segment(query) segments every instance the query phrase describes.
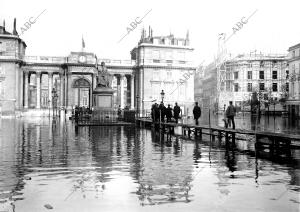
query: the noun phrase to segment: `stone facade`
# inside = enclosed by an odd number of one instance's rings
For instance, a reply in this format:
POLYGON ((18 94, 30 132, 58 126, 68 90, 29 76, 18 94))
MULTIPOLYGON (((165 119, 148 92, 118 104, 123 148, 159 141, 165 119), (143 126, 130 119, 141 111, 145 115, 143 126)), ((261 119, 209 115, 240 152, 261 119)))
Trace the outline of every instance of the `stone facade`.
POLYGON ((160 103, 162 99, 160 94, 163 89, 165 94, 164 103, 173 105, 177 101, 183 110, 183 113, 187 113, 191 114, 191 108, 194 102, 194 75, 196 68, 190 60, 193 49, 189 44, 189 34, 187 33, 186 38, 177 38, 171 34, 168 36, 153 36, 151 27, 149 29, 148 36, 143 29, 139 45, 131 51, 132 59, 136 61, 135 72, 136 70, 136 82, 138 94, 139 109, 142 110, 150 109, 153 102, 160 103))
POLYGON ((287 102, 289 114, 293 117, 300 117, 300 43, 298 44, 293 46, 289 48, 289 52, 288 63, 290 72, 288 77, 289 83, 289 97, 287 102))
POLYGON ((114 107, 128 108, 134 109, 139 101, 139 109, 150 109, 153 100, 160 101, 159 93, 164 89, 166 93, 165 102, 174 104, 176 100, 182 107, 186 108, 192 104, 194 100, 193 94, 194 88, 193 76, 189 77, 185 82, 178 83, 186 72, 190 73, 196 71, 189 60, 192 50, 189 46, 189 38, 181 39, 176 38, 172 35, 163 37, 153 37, 151 29, 151 35, 147 38, 144 36, 132 53, 134 60, 126 60, 98 59, 95 54, 83 51, 77 52, 71 52, 69 56, 64 57, 30 56, 25 55, 26 43, 20 39, 16 30, 12 33, 7 32, 4 27, 0 26, 0 99, 1 115, 14 114, 20 110, 20 113, 42 111, 50 115, 50 109, 57 108, 62 111, 69 111, 76 106, 88 107, 90 108, 94 106, 92 99, 92 92, 96 86, 97 67, 104 61, 109 73, 113 76, 112 83, 112 88, 117 92, 114 92, 114 107), (174 91, 171 95, 172 88, 174 91))

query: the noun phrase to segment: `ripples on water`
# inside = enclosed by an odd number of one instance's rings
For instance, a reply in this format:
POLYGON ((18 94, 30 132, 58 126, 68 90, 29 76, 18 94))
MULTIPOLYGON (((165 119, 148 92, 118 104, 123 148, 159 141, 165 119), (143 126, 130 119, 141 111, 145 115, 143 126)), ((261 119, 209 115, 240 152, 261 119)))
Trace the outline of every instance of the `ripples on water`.
POLYGON ((174 137, 170 139, 145 129, 136 129, 129 127, 83 127, 76 130, 70 121, 43 119, 34 121, 16 120, 1 120, 0 145, 0 211, 46 211, 49 205, 56 211, 184 211, 298 211, 299 207, 300 179, 299 169, 300 151, 296 150, 271 158, 267 151, 255 152, 253 143, 250 139, 237 142, 237 148, 225 148, 224 144, 217 141, 210 142, 208 138, 204 137, 203 141, 195 142, 174 137))

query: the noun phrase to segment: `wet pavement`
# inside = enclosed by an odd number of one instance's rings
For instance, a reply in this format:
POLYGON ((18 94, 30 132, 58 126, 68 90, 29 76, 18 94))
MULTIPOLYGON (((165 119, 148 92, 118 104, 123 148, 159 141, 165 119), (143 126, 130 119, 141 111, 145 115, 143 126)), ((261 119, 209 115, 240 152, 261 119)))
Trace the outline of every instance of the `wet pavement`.
MULTIPOLYGON (((196 142, 175 137, 167 140, 164 136, 147 129, 136 129, 132 127, 81 127, 76 130, 71 121, 46 119, 31 120, 13 119, 0 119, 0 211, 80 211, 237 211, 299 211, 300 177, 300 149, 295 149, 276 156, 271 156, 267 150, 255 151, 254 144, 250 138, 242 141, 237 141, 237 148, 226 148, 224 144, 217 141, 210 141, 205 135, 202 141, 196 142)), ((281 130, 285 130, 284 125, 281 130)))

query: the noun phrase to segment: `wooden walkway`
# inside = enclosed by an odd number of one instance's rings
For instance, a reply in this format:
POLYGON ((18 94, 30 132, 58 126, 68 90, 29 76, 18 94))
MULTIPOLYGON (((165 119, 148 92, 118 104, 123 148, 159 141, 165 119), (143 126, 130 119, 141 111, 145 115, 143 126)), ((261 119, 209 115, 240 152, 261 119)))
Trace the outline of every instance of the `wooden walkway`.
MULTIPOLYGON (((155 124, 160 130, 164 130, 165 132, 170 133, 174 132, 174 127, 182 127, 182 136, 187 136, 190 138, 193 133, 195 137, 202 138, 202 134, 207 134, 211 135, 214 140, 216 136, 220 141, 224 137, 226 141, 230 141, 235 144, 236 134, 247 135, 251 135, 256 137, 256 144, 258 146, 267 144, 270 148, 274 148, 285 147, 290 148, 291 142, 296 143, 296 145, 300 145, 300 135, 287 134, 281 133, 277 133, 265 131, 258 131, 239 129, 232 129, 221 127, 204 125, 200 125, 177 123, 179 124, 173 123, 157 122, 155 124)), ((154 127, 154 123, 153 124, 152 119, 146 118, 138 118, 135 123, 140 126, 150 127, 154 127)))

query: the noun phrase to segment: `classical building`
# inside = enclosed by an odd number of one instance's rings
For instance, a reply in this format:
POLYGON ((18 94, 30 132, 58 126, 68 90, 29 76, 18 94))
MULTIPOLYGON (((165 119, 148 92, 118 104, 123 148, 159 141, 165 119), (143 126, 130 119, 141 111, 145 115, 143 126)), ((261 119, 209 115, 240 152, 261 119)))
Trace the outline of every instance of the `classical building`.
POLYGON ((202 97, 200 100, 204 106, 214 108, 217 110, 224 110, 224 105, 228 105, 228 101, 233 101, 233 104, 242 108, 244 103, 250 100, 251 96, 254 91, 261 93, 261 100, 264 101, 268 99, 279 100, 286 97, 289 85, 287 81, 287 77, 289 73, 286 55, 284 54, 277 55, 255 54, 250 54, 248 55, 244 54, 227 60, 219 66, 213 63, 206 67, 204 71, 203 78, 200 82, 203 86, 202 90, 204 94, 197 94, 202 97))
POLYGON ((287 50, 289 51, 288 62, 290 73, 288 78, 289 82, 289 97, 287 102, 289 114, 293 117, 300 117, 300 43, 291 47, 287 50))
POLYGON ((160 96, 161 91, 164 90, 165 96, 163 100, 165 104, 169 104, 174 105, 175 101, 180 105, 184 113, 188 113, 191 114, 191 110, 194 100, 194 73, 196 69, 191 60, 191 55, 194 49, 190 47, 189 34, 187 31, 186 38, 177 38, 171 34, 168 36, 153 36, 153 32, 150 26, 148 34, 144 29, 142 32, 141 38, 137 46, 131 52, 132 58, 136 63, 135 68, 137 92, 138 90, 137 97, 138 105, 140 110, 150 109, 152 104, 155 102, 160 103, 162 99, 160 96))
POLYGON ((116 92, 114 92, 114 107, 128 108, 135 109, 137 100, 139 104, 139 109, 151 109, 151 103, 155 100, 160 101, 159 97, 161 90, 165 90, 166 96, 165 101, 174 103, 176 101, 185 106, 193 103, 193 77, 184 83, 179 84, 180 77, 186 72, 194 69, 188 59, 193 49, 189 47, 189 38, 181 39, 176 38, 172 35, 164 37, 152 37, 152 29, 151 36, 146 37, 143 30, 143 37, 132 53, 134 60, 122 60, 100 59, 93 53, 83 51, 75 52, 71 52, 67 57, 25 56, 26 45, 24 41, 20 39, 16 28, 16 21, 14 21, 14 28, 13 33, 6 32, 5 23, 0 28, 0 109, 2 115, 29 112, 44 111, 45 115, 53 107, 60 109, 66 109, 69 113, 74 106, 93 107, 92 92, 96 86, 97 67, 104 62, 109 74, 113 76, 112 87, 116 92), (175 89, 177 85, 179 88, 170 95, 171 89, 175 89))

